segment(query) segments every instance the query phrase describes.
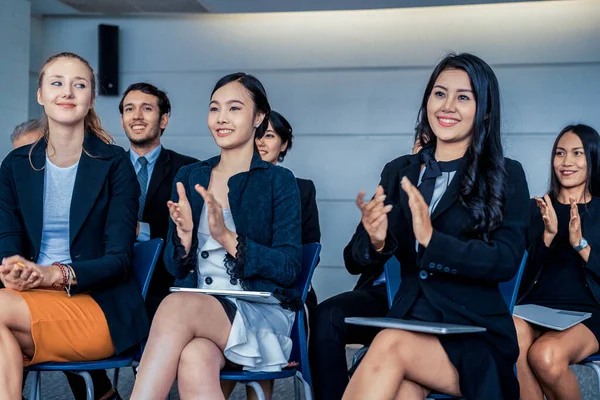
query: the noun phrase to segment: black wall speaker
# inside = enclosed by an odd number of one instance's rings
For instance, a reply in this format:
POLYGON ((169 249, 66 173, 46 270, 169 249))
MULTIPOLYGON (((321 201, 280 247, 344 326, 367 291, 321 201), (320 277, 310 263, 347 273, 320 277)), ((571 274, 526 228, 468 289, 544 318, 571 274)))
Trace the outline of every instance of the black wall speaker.
POLYGON ((99 95, 119 96, 119 26, 100 24, 98 27, 98 58, 99 66, 98 71, 99 95))

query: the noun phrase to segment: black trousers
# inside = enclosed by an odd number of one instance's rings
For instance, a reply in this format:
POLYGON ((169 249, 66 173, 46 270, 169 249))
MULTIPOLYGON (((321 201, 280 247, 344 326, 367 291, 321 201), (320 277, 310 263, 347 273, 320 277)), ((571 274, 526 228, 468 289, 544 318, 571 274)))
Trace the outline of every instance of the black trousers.
POLYGON ((349 381, 345 345, 350 344, 358 344, 369 345, 380 329, 347 324, 343 321, 347 317, 385 317, 389 309, 385 284, 380 284, 376 286, 364 288, 341 294, 326 300, 317 306, 311 319, 311 326, 309 350, 311 373, 316 400, 336 400, 341 399, 349 381))

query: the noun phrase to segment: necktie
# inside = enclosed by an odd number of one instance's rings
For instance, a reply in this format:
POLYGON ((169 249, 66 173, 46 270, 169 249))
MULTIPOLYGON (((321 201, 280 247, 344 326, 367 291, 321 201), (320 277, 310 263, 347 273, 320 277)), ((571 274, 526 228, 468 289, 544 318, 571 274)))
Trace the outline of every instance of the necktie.
POLYGON ((421 151, 421 160, 426 165, 421 179, 421 183, 418 188, 427 204, 430 205, 435 187, 436 179, 444 173, 449 173, 460 169, 465 157, 454 160, 445 162, 438 162, 434 157, 434 148, 421 151))
POLYGON ((424 150, 421 154, 422 161, 425 165, 425 169, 422 178, 421 183, 418 188, 427 204, 430 205, 434 190, 437 177, 441 176, 441 171, 438 163, 435 159, 431 151, 424 150))
POLYGON ((138 220, 140 221, 142 220, 145 203, 147 191, 148 175, 148 167, 147 169, 148 161, 144 156, 138 158, 138 162, 140 163, 141 167, 137 175, 137 177, 141 190, 141 194, 139 199, 138 220))

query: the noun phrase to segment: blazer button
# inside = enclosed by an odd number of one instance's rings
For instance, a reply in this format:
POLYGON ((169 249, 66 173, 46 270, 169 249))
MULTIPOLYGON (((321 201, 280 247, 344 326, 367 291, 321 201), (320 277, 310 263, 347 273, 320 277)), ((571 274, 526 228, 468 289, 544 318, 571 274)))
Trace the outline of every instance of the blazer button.
POLYGON ((435 263, 430 263, 429 266, 430 269, 434 269, 435 267, 435 263))
POLYGON ((455 269, 451 269, 451 273, 456 275, 457 274, 457 270, 455 269))
POLYGON ((235 285, 237 285, 238 282, 237 279, 233 278, 230 279, 230 284, 235 285))
POLYGON ((421 270, 419 274, 420 279, 424 280, 428 278, 428 274, 427 271, 423 270, 421 270))
POLYGON ((439 264, 438 263, 436 267, 438 270, 442 270, 443 269, 443 265, 439 264))
POLYGON ((210 285, 213 283, 213 279, 210 277, 206 277, 205 280, 205 284, 210 285))
POLYGON ((450 268, 449 267, 445 267, 444 266, 443 271, 447 273, 450 272, 450 268))
POLYGON ((209 256, 209 252, 207 251, 203 251, 201 252, 201 256, 203 259, 207 259, 209 256))

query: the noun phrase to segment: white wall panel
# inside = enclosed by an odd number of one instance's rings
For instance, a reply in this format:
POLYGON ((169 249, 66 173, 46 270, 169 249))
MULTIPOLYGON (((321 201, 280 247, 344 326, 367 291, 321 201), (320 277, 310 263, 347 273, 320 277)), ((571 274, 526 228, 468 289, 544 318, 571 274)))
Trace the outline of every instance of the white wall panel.
MULTIPOLYGON (((600 2, 584 0, 455 7, 341 12, 234 15, 204 15, 183 17, 49 18, 43 19, 40 60, 57 51, 74 51, 89 59, 93 66, 97 65, 97 25, 102 22, 121 26, 121 91, 131 82, 149 81, 168 91, 174 110, 163 141, 168 148, 203 159, 218 153, 206 126, 207 104, 211 89, 219 77, 238 70, 255 74, 266 86, 273 108, 285 115, 293 125, 296 136, 294 147, 284 164, 298 176, 315 180, 322 230, 323 254, 314 282, 321 299, 351 288, 355 280, 343 268, 342 251, 360 219, 353 201, 359 190, 373 191, 385 162, 410 151, 415 121, 422 94, 432 68, 446 51, 472 51, 491 63, 500 81, 503 104, 503 127, 506 155, 523 162, 532 195, 542 193, 547 186, 550 150, 556 134, 568 123, 581 122, 600 127, 600 2)), ((105 125, 123 146, 127 143, 120 124, 117 97, 99 97, 95 106, 105 125)))

